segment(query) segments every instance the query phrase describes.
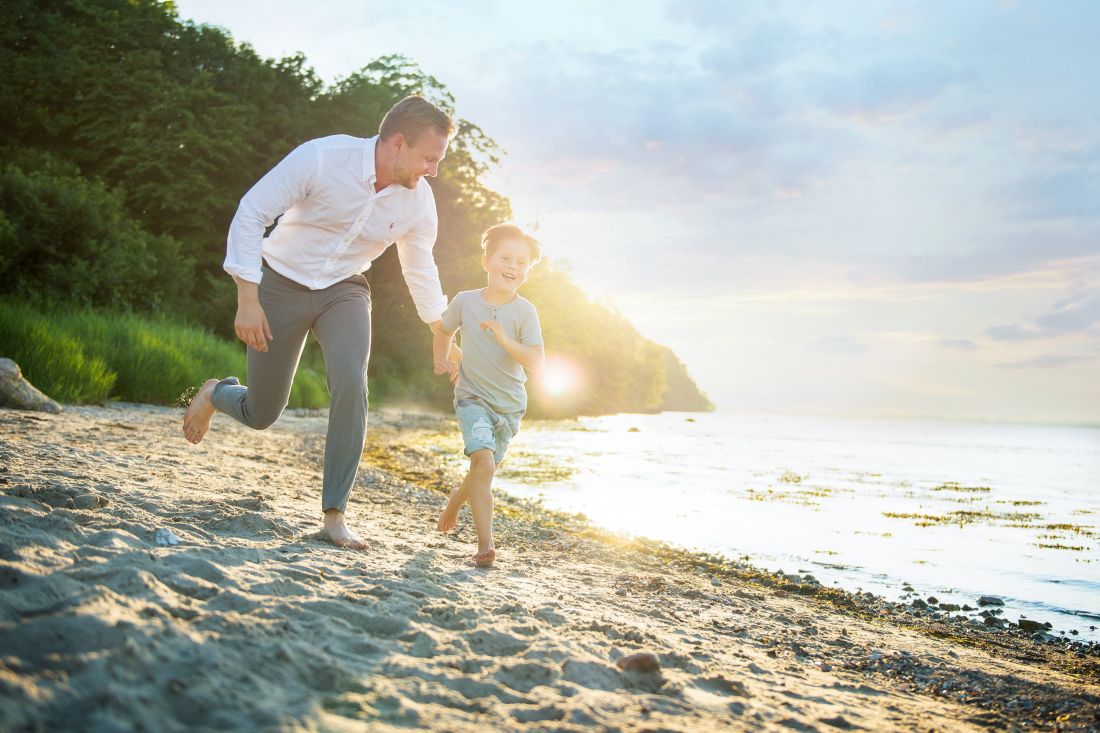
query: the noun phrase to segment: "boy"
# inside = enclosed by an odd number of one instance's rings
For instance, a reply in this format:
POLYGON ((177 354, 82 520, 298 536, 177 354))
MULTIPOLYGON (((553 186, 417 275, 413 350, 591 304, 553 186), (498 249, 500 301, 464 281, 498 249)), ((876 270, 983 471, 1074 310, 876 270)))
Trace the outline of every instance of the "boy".
POLYGON ((541 256, 539 243, 512 223, 491 226, 482 237, 482 266, 487 275, 487 286, 480 290, 463 291, 456 295, 442 315, 442 329, 450 335, 462 328, 461 361, 451 369, 457 371, 454 402, 470 464, 469 472, 460 486, 453 490, 437 524, 439 531, 446 532, 456 527, 458 511, 468 499, 479 544, 473 561, 481 568, 492 564, 496 556, 492 532, 492 480, 527 407, 524 370, 535 372, 543 366, 544 356, 542 336, 535 306, 515 292, 527 281, 531 269, 541 256))

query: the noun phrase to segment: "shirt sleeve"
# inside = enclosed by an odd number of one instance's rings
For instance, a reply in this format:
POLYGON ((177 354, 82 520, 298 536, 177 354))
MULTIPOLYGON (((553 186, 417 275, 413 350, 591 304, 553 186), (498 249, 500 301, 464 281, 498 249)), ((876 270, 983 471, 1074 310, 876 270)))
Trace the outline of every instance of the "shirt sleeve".
POLYGON ((527 346, 536 346, 543 345, 543 340, 539 318, 536 310, 532 307, 528 316, 524 318, 520 326, 520 343, 527 346))
POLYGON ((455 332, 461 327, 461 316, 462 306, 464 299, 461 293, 453 298, 450 303, 443 312, 441 318, 443 328, 450 332, 455 332))
MULTIPOLYGON (((447 302, 442 292, 438 271, 433 255, 433 249, 437 236, 438 223, 434 197, 429 187, 417 224, 397 241, 397 250, 404 278, 417 310, 418 315, 424 323, 429 323, 439 320, 447 302)), ((428 183, 422 183, 426 188, 428 183)))
POLYGON ((297 202, 309 197, 321 177, 321 149, 311 141, 296 148, 258 181, 242 198, 230 226, 227 241, 227 255, 222 268, 230 275, 251 282, 259 283, 263 277, 261 271, 263 236, 266 228, 297 202))

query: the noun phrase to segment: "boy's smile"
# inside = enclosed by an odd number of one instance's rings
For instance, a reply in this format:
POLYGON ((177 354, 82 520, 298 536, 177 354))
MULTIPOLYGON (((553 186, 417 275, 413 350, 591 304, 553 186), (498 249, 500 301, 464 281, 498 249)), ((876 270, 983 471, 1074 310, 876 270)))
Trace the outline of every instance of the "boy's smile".
POLYGON ((511 295, 526 282, 532 266, 530 249, 524 241, 517 239, 506 239, 497 246, 492 255, 485 255, 482 259, 483 268, 488 275, 487 280, 488 290, 499 295, 511 295))

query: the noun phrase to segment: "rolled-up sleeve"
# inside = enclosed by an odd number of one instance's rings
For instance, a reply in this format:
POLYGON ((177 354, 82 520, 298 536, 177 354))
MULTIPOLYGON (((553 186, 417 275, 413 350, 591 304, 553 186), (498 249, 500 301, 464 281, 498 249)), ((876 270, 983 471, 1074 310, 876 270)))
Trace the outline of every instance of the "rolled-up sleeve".
POLYGON ((421 207, 417 222, 410 231, 396 241, 403 275, 419 316, 424 323, 439 321, 447 302, 442 290, 437 267, 433 255, 433 248, 437 237, 438 221, 434 198, 429 189, 421 207))
POLYGON ((230 226, 227 241, 227 255, 222 267, 229 275, 258 284, 262 278, 261 270, 263 237, 266 228, 297 202, 308 197, 321 176, 321 152, 312 140, 296 148, 258 181, 242 198, 230 226))

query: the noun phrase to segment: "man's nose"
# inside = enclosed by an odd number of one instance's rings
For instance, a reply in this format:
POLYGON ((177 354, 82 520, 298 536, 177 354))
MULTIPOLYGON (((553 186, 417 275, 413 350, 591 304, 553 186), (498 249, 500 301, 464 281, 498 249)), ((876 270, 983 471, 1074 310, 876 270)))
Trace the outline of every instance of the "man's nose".
POLYGON ((437 175, 438 167, 438 162, 434 163, 430 163, 427 168, 425 175, 430 177, 434 177, 437 175))

